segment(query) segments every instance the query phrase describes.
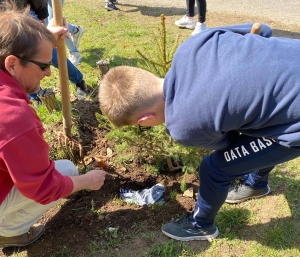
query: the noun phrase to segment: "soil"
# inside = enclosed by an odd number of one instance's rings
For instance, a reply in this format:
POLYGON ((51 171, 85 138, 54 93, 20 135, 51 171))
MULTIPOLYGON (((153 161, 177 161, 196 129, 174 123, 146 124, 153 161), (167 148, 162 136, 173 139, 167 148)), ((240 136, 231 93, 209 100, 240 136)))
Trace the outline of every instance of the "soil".
MULTIPOLYGON (((79 116, 78 126, 86 164, 88 169, 101 167, 107 171, 105 185, 99 191, 82 191, 63 199, 61 203, 44 214, 39 222, 45 225, 46 231, 42 237, 35 243, 27 247, 19 248, 5 248, 0 252, 0 256, 14 256, 15 251, 25 256, 33 257, 52 256, 108 256, 105 247, 93 255, 85 255, 92 241, 100 245, 105 245, 108 241, 104 231, 108 228, 119 228, 119 238, 127 243, 125 247, 120 250, 117 246, 111 246, 116 252, 120 251, 124 252, 124 256, 142 256, 143 251, 148 245, 141 237, 139 233, 132 237, 131 233, 140 231, 142 227, 148 231, 159 231, 162 224, 173 219, 178 215, 192 210, 195 204, 196 194, 192 198, 181 195, 180 184, 183 176, 182 172, 170 172, 166 170, 159 174, 146 173, 141 167, 140 163, 133 161, 126 167, 112 163, 109 159, 102 158, 110 151, 115 154, 114 142, 104 139, 107 131, 99 128, 99 123, 94 114, 100 112, 97 100, 81 100, 76 103, 73 111, 79 116), (119 188, 125 188, 136 190, 151 186, 162 182, 166 189, 165 196, 166 204, 155 208, 155 206, 140 206, 126 203, 120 199, 119 188), (105 161, 105 165, 99 161, 99 158, 105 161), (173 192, 178 193, 175 200, 173 192)), ((211 23, 216 25, 240 23, 251 20, 261 21, 259 19, 248 19, 244 17, 236 16, 235 17, 212 13, 208 15, 211 23)), ((200 183, 196 172, 187 176, 187 187, 193 187, 195 193, 200 183)), ((299 34, 286 31, 280 23, 275 33, 280 36, 299 38, 299 34)), ((197 247, 207 247, 207 242, 197 242, 197 247)), ((162 241, 167 239, 162 235, 158 234, 156 241, 162 241)), ((61 123, 55 128, 46 128, 55 131, 61 131, 61 123)), ((264 21, 272 26, 272 21, 264 21)), ((58 144, 54 141, 53 145, 58 144)))

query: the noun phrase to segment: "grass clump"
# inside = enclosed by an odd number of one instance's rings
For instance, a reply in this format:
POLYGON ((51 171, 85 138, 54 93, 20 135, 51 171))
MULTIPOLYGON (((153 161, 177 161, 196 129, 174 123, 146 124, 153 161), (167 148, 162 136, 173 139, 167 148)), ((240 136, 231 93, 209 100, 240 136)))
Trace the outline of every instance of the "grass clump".
POLYGON ((156 245, 152 246, 148 252, 142 255, 142 257, 176 257, 191 257, 196 256, 191 249, 189 249, 185 243, 172 240, 168 242, 158 245, 156 245))

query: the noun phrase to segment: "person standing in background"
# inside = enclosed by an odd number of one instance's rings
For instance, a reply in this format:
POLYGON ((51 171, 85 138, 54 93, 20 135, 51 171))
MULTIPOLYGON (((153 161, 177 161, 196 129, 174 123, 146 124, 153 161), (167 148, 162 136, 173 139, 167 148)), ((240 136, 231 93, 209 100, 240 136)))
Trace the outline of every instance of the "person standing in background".
MULTIPOLYGON (((83 74, 75 67, 75 63, 77 65, 82 58, 77 48, 75 47, 79 45, 79 42, 84 30, 81 26, 77 33, 73 34, 73 38, 74 42, 70 38, 65 38, 65 42, 71 42, 68 44, 66 43, 67 47, 70 46, 70 49, 74 49, 75 52, 72 52, 76 55, 72 55, 67 59, 68 77, 71 83, 75 84, 77 89, 77 95, 78 99, 83 99, 88 93, 88 88, 83 78, 83 74)), ((44 7, 44 12, 47 13, 43 16, 39 15, 39 9, 35 5, 31 4, 32 1, 13 0, 13 1, 19 9, 22 9, 28 5, 30 5, 30 15, 35 19, 41 22, 46 26, 49 26, 49 22, 53 17, 52 5, 51 0, 46 0, 40 1, 40 6, 44 7), (43 17, 42 21, 39 17, 43 17), (48 8, 46 7, 48 2, 48 8)), ((37 92, 28 94, 29 98, 34 104, 34 106, 38 106, 38 105, 42 104, 37 92)), ((58 68, 57 48, 53 48, 52 53, 52 58, 51 63, 54 67, 58 68)), ((74 25, 67 23, 68 29, 70 29, 70 25, 76 28, 74 25)), ((69 50, 70 54, 72 51, 69 50)), ((62 0, 62 5, 64 1, 62 0)), ((39 89, 42 90, 42 88, 39 89)))
POLYGON ((187 7, 187 11, 185 16, 184 16, 180 19, 174 22, 176 23, 174 24, 181 28, 193 29, 194 31, 190 34, 193 36, 201 32, 206 29, 206 23, 205 25, 206 17, 206 9, 207 11, 206 4, 206 0, 197 0, 198 20, 198 21, 195 25, 194 16, 195 16, 194 12, 195 0, 186 0, 187 7))

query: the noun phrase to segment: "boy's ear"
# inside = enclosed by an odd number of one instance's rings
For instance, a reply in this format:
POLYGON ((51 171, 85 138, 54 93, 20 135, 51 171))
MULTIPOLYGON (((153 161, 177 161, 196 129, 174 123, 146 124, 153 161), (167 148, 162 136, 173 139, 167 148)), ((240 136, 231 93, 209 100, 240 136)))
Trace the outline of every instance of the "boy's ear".
POLYGON ((138 124, 142 124, 140 123, 151 120, 156 119, 156 116, 153 114, 145 114, 138 119, 138 124))

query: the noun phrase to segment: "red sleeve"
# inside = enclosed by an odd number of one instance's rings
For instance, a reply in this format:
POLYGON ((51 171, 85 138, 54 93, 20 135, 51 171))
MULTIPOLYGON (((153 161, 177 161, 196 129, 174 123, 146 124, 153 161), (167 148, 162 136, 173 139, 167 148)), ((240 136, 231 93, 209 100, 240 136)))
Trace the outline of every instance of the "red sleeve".
POLYGON ((67 176, 61 175, 55 168, 55 163, 49 159, 49 147, 43 138, 41 131, 44 128, 40 127, 41 128, 34 128, 15 138, 6 144, 2 149, 2 154, 11 177, 16 187, 24 196, 42 204, 47 204, 61 198, 68 196, 73 191, 73 181, 67 176))

